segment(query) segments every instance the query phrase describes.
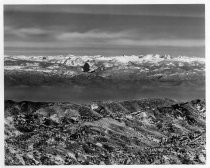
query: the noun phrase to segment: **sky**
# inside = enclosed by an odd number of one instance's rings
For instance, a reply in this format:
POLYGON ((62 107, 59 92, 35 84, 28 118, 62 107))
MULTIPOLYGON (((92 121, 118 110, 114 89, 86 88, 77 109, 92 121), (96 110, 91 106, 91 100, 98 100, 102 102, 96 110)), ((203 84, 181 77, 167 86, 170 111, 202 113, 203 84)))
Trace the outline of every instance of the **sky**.
POLYGON ((18 55, 53 55, 64 54, 87 55, 114 55, 164 54, 168 54, 176 56, 183 55, 205 57, 205 6, 201 4, 175 5, 169 5, 4 5, 4 40, 5 54, 18 55))

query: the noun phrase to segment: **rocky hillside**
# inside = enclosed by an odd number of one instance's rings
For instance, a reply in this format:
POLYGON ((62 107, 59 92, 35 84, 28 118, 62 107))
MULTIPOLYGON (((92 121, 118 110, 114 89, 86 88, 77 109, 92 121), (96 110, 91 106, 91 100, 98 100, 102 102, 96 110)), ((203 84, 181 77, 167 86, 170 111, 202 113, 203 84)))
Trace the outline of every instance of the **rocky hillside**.
POLYGON ((92 85, 96 83, 99 85, 105 85, 113 83, 130 81, 134 82, 141 81, 148 81, 171 82, 179 83, 184 82, 189 82, 200 85, 205 83, 205 62, 204 58, 182 56, 176 57, 171 57, 167 55, 144 55, 122 56, 111 56, 107 57, 98 55, 99 56, 76 56, 72 55, 62 56, 11 56, 5 55, 4 59, 5 81, 6 86, 21 85, 31 86, 50 85, 55 85, 59 84, 64 85, 74 84, 81 85, 92 85), (85 71, 84 65, 86 64, 88 68, 85 71))
POLYGON ((201 100, 194 100, 190 102, 182 103, 167 99, 143 99, 139 100, 116 102, 95 102, 91 104, 58 103, 48 102, 48 103, 24 101, 20 102, 16 102, 8 100, 5 101, 5 165, 62 165, 115 164, 124 164, 128 165, 133 164, 204 164, 206 159, 205 144, 206 144, 205 119, 205 101, 201 100))

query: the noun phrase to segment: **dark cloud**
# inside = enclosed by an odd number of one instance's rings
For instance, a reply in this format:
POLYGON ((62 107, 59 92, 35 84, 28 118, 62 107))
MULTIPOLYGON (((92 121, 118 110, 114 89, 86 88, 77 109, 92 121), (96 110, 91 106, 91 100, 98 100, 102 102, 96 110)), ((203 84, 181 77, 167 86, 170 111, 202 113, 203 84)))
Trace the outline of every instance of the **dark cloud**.
POLYGON ((114 15, 141 15, 145 16, 146 15, 165 16, 186 17, 204 17, 205 13, 204 12, 204 8, 205 8, 204 4, 187 4, 189 5, 183 4, 181 5, 173 4, 157 5, 159 4, 141 5, 136 4, 138 5, 5 5, 5 11, 31 12, 42 13, 69 13, 82 14, 94 14, 99 15, 97 14, 114 15))
POLYGON ((152 47, 163 46, 163 50, 167 47, 185 47, 189 49, 191 47, 204 47, 205 32, 204 28, 205 23, 204 16, 204 5, 119 5, 55 5, 51 6, 47 5, 6 5, 4 8, 4 31, 5 47, 10 48, 51 48, 52 51, 55 48, 81 48, 85 49, 89 48, 111 48, 115 47, 121 49, 154 46, 152 47))

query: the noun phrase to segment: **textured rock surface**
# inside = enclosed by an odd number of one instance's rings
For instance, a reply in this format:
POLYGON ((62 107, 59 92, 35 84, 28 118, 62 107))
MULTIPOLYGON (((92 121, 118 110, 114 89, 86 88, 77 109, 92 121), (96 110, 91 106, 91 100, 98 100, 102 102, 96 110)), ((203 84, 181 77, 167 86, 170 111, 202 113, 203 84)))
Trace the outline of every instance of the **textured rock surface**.
POLYGON ((205 135, 205 101, 201 100, 195 100, 190 102, 182 103, 167 99, 143 99, 139 100, 116 102, 95 102, 91 104, 55 103, 50 102, 46 103, 25 101, 21 102, 16 102, 8 100, 5 101, 5 165, 55 165, 96 164, 193 164, 204 164, 206 156, 205 147, 206 142, 205 135))

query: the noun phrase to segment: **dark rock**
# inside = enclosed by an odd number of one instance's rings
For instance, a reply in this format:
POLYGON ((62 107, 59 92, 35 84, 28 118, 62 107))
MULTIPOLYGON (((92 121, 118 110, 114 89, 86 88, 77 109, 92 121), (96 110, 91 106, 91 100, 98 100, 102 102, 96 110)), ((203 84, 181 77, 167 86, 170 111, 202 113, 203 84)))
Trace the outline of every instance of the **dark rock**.
POLYGON ((81 68, 83 68, 83 72, 89 72, 90 68, 90 65, 87 63, 85 63, 83 67, 81 68))

